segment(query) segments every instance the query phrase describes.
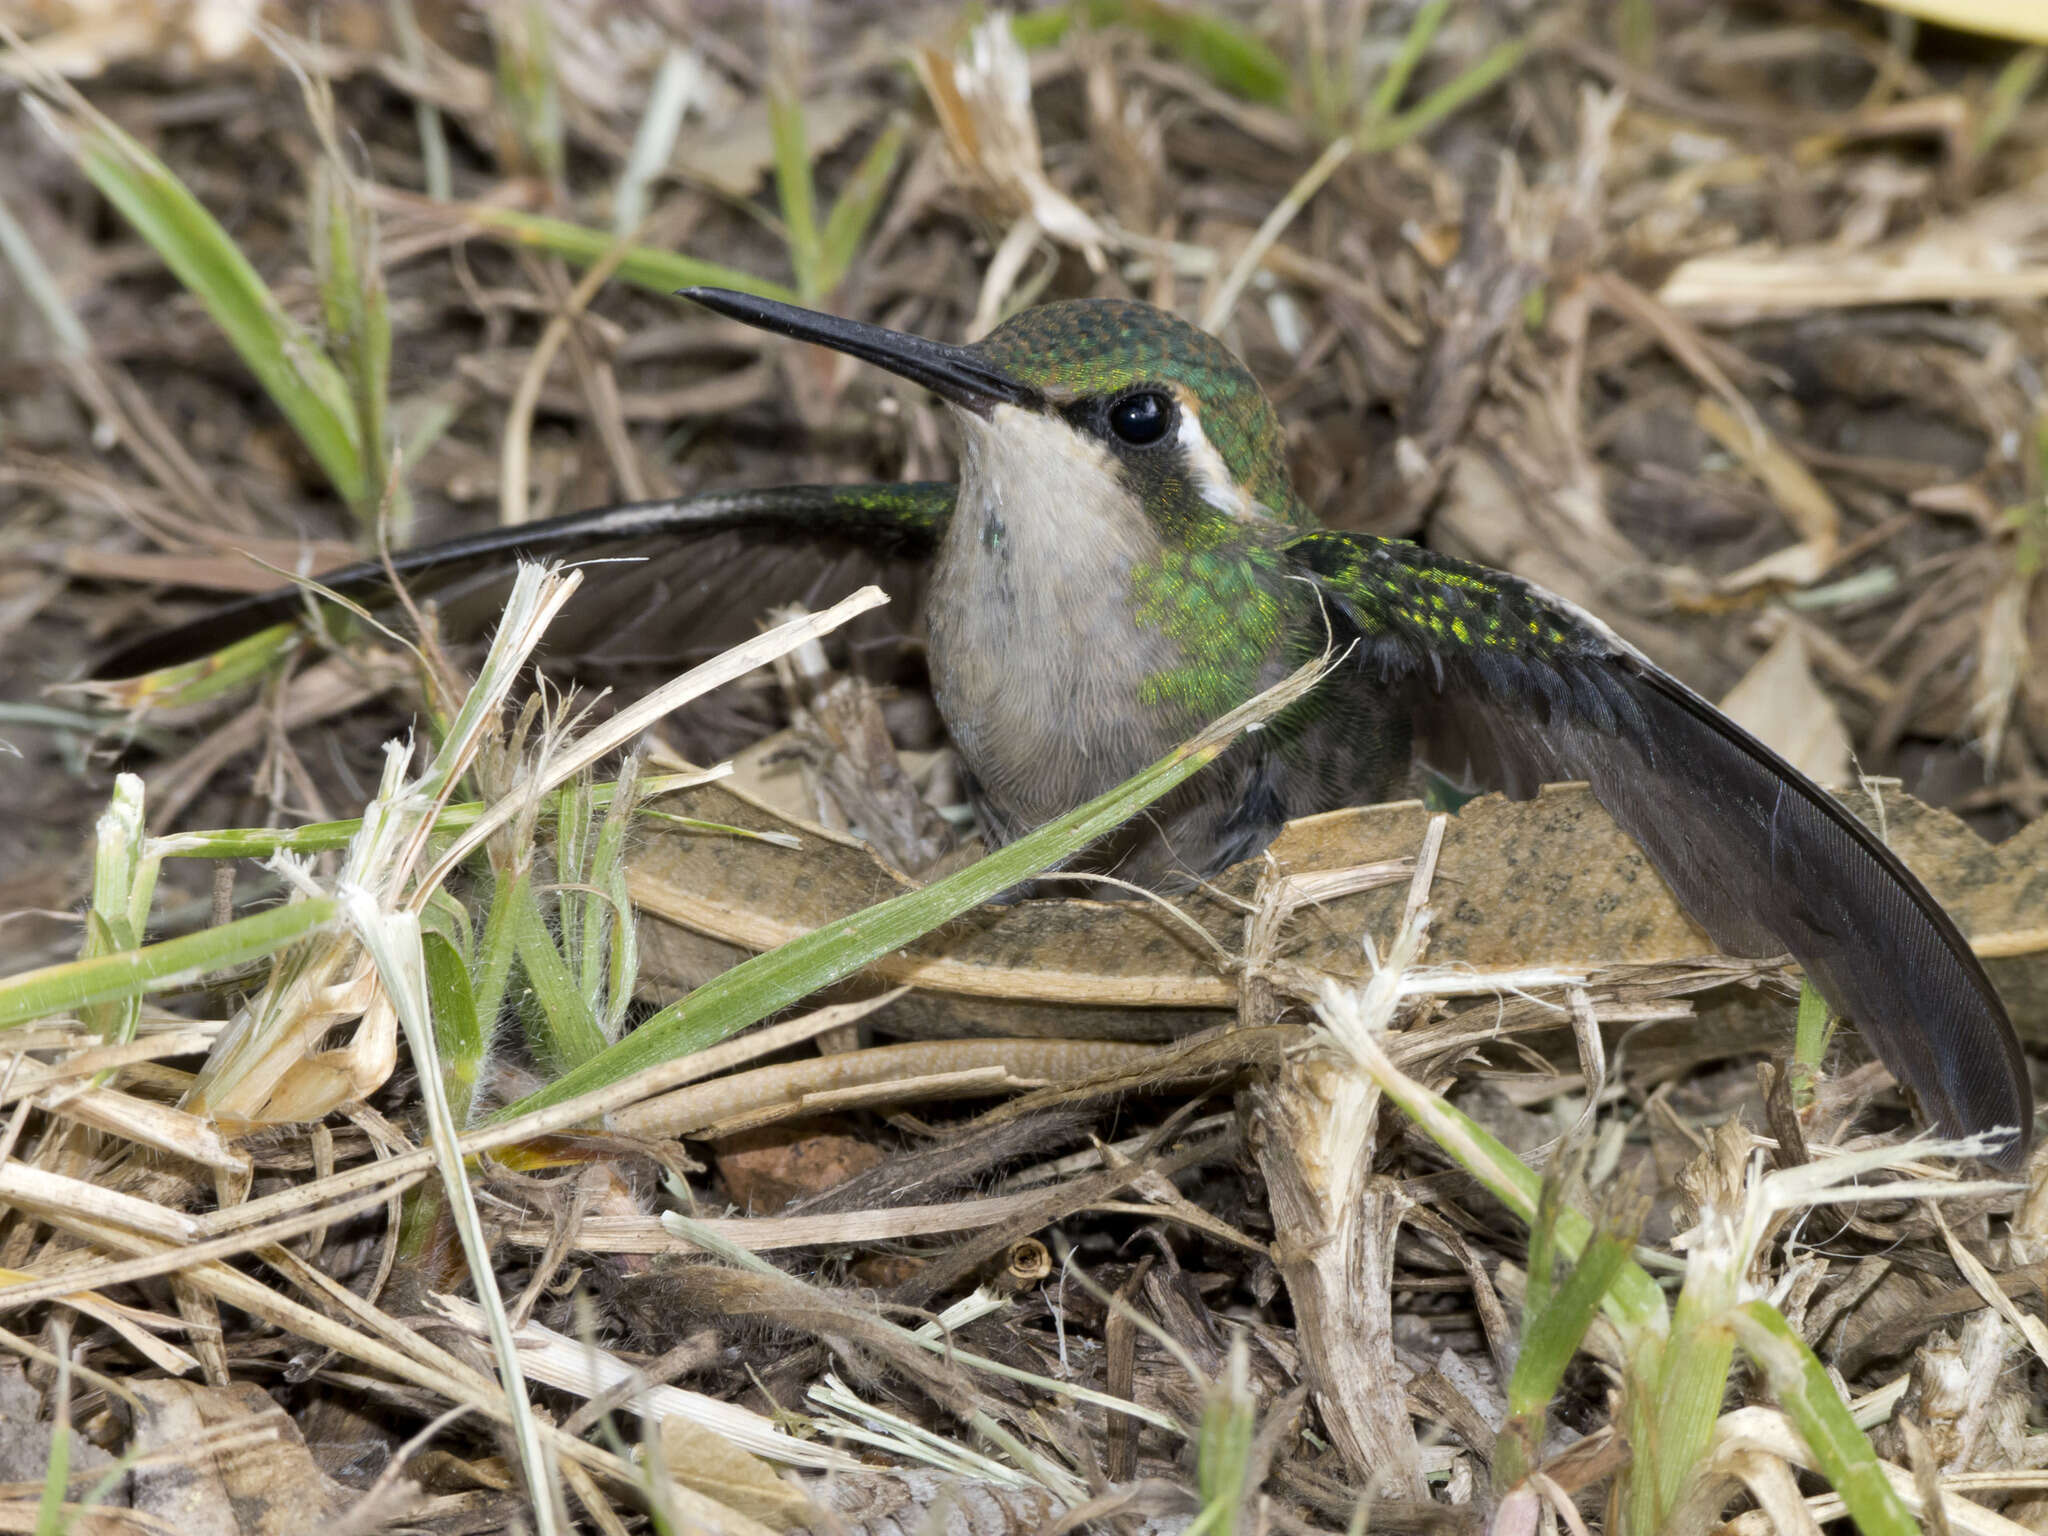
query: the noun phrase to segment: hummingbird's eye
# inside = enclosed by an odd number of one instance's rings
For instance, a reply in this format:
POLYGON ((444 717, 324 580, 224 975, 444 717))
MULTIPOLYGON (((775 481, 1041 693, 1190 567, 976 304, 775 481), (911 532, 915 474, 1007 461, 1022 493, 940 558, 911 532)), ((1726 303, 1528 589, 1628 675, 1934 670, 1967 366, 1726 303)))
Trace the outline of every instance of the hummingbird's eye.
POLYGON ((1107 419, 1111 431, 1120 442, 1133 446, 1146 446, 1156 443, 1167 433, 1172 420, 1173 404, 1168 395, 1155 391, 1147 391, 1124 396, 1109 407, 1107 419))

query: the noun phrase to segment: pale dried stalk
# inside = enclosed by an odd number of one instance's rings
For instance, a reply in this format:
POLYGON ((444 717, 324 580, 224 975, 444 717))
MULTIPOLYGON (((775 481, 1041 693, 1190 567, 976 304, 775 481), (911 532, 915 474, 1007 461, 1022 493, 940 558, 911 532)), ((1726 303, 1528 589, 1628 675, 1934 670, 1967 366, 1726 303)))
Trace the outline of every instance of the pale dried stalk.
MULTIPOLYGON (((850 1470, 860 1465, 855 1458, 822 1444, 795 1438, 768 1418, 744 1407, 674 1386, 643 1387, 620 1405, 626 1410, 656 1422, 674 1417, 717 1434, 748 1452, 789 1465, 822 1470, 850 1470)), ((516 1339, 526 1371, 535 1379, 585 1398, 609 1392, 634 1377, 634 1369, 607 1351, 574 1340, 531 1321, 517 1330, 516 1339)), ((484 1332, 482 1311, 467 1299, 437 1294, 431 1304, 465 1331, 480 1337, 484 1332)))
POLYGON ((1170 1054, 1170 1048, 1097 1041, 1023 1039, 938 1041, 880 1047, 776 1065, 706 1083, 633 1106, 614 1116, 615 1126, 631 1135, 676 1136, 765 1110, 798 1106, 809 1098, 848 1089, 889 1085, 962 1073, 994 1073, 1000 1076, 965 1086, 964 1092, 976 1094, 1083 1079, 1105 1070, 1125 1069, 1170 1054))
MULTIPOLYGON (((1041 1189, 1026 1193, 830 1214, 697 1219, 696 1226, 752 1253, 812 1246, 847 1246, 998 1226, 1043 1208, 1056 1192, 1041 1189)), ((582 1222, 572 1245, 578 1252, 651 1254, 693 1249, 697 1246, 675 1232, 658 1217, 594 1217, 582 1222)), ((503 1237, 519 1247, 544 1247, 555 1231, 551 1223, 527 1222, 507 1226, 503 1237)), ((1131 1209, 1125 1202, 1091 1201, 1083 1210, 1131 1209)), ((1154 1206, 1136 1208, 1154 1218, 1161 1214, 1154 1206)))
POLYGON ((388 1186, 328 1206, 190 1245, 129 1259, 93 1261, 77 1254, 69 1255, 51 1271, 0 1272, 0 1279, 13 1278, 13 1283, 0 1287, 0 1314, 60 1297, 71 1304, 74 1297, 177 1272, 193 1266, 284 1243, 306 1233, 376 1207, 421 1181, 425 1173, 417 1169, 388 1186))
MULTIPOLYGON (((780 626, 727 651, 656 690, 547 761, 524 794, 511 795, 488 809, 421 879, 412 907, 422 911, 432 890, 495 831, 518 815, 528 795, 541 796, 627 743, 678 707, 739 677, 810 640, 834 630, 861 613, 889 601, 880 589, 869 585, 822 612, 780 626)), ((707 781, 729 769, 705 775, 707 781)))
POLYGON ((1409 1202, 1394 1181, 1369 1171, 1380 1094, 1365 1074, 1317 1056, 1290 1061, 1275 1082, 1251 1089, 1252 1146, 1266 1181, 1275 1232, 1274 1257, 1293 1303, 1304 1374, 1328 1432, 1356 1478, 1379 1497, 1415 1500, 1426 1496, 1415 1432, 1398 1385, 1405 1377, 1393 1353, 1391 1293, 1396 1235, 1409 1202))

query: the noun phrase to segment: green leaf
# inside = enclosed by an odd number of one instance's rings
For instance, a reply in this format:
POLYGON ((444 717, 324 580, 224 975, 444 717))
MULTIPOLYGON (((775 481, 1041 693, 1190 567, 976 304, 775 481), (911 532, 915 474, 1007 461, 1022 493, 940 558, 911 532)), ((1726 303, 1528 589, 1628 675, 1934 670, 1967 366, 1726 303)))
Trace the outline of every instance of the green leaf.
MULTIPOLYGON (((312 853, 344 848, 363 826, 360 817, 287 828, 246 828, 171 834, 150 840, 149 853, 158 858, 269 858, 280 852, 312 853)), ((475 824, 487 808, 483 802, 463 802, 445 806, 435 818, 434 831, 437 836, 460 832, 475 824)), ((657 775, 640 787, 640 795, 656 796, 704 781, 700 773, 657 775)), ((591 789, 592 804, 600 809, 614 804, 616 784, 600 782, 591 789)), ((546 803, 556 803, 561 792, 557 790, 546 803)))
POLYGON ((138 678, 82 685, 86 691, 119 708, 130 711, 142 707, 172 709, 200 704, 225 695, 265 673, 276 659, 297 644, 300 632, 296 625, 282 624, 256 632, 204 658, 146 673, 138 678))
POLYGON ((1498 1436, 1494 1465, 1495 1487, 1503 1492, 1523 1480, 1539 1461, 1547 1409, 1608 1292, 1629 1259, 1631 1241, 1612 1232, 1600 1231, 1589 1242, 1561 1287, 1539 1311, 1531 1311, 1508 1389, 1509 1420, 1498 1436))
POLYGON ((528 878, 523 868, 517 873, 497 871, 494 866, 492 891, 474 969, 475 983, 475 1005, 481 1019, 494 1024, 502 1011, 516 950, 518 902, 510 892, 528 878))
POLYGON ((585 895, 583 944, 584 988, 608 1040, 616 1039, 636 984, 639 958, 636 929, 628 891, 627 836, 639 807, 641 758, 630 756, 620 775, 617 792, 599 830, 588 881, 604 896, 585 895))
MULTIPOLYGON (((1541 1205, 1543 1179, 1485 1128, 1421 1084, 1385 1064, 1370 1068, 1385 1093, 1431 1138, 1526 1223, 1535 1224, 1541 1205)), ((1667 1325, 1664 1297, 1654 1278, 1632 1261, 1621 1269, 1607 1289, 1604 1309, 1622 1329, 1663 1333, 1667 1325)), ((1560 1205, 1551 1226, 1557 1249, 1575 1260, 1585 1252, 1596 1231, 1583 1213, 1560 1205)))
MULTIPOLYGON (((52 1426, 44 1480, 37 1508, 34 1528, 35 1536, 65 1536, 68 1524, 64 1512, 65 1496, 70 1476, 71 1431, 68 1423, 61 1420, 52 1426)), ((62 1384, 68 1388, 68 1378, 62 1384)))
MULTIPOLYGON (((787 302, 799 302, 795 291, 742 270, 650 247, 633 246, 618 267, 618 276, 626 281, 666 296, 691 285, 723 287, 787 302)), ((558 254, 575 263, 589 265, 607 256, 618 242, 614 234, 559 219, 471 203, 461 209, 465 218, 484 233, 503 237, 513 243, 558 254)))
POLYGON ((1764 1370, 1775 1396, 1810 1449, 1820 1472, 1843 1500, 1862 1536, 1916 1536, 1921 1528, 1884 1471, 1866 1434, 1858 1427, 1820 1360, 1771 1303, 1759 1299, 1736 1308, 1729 1319, 1744 1352, 1764 1370))
POLYGON ((1427 52, 1449 10, 1449 0, 1428 0, 1416 12, 1397 52, 1382 74, 1367 108, 1367 124, 1378 123, 1393 114, 1415 70, 1427 52))
POLYGON ((1067 36, 1074 18, 1072 6, 1061 5, 1013 14, 1010 18, 1011 31, 1019 45, 1029 51, 1055 47, 1067 36))
POLYGON ((510 924, 517 956, 539 1009, 538 1027, 529 1030, 529 1041, 539 1059, 553 1072, 565 1073, 596 1058, 608 1045, 544 917, 530 878, 524 875, 504 886, 499 900, 513 903, 510 924))
POLYGON ((423 931, 422 944, 427 973, 430 1008, 450 1111, 458 1126, 467 1123, 486 1057, 488 1038, 477 1012, 467 963, 457 947, 440 932, 423 931))
POLYGON ((1285 100, 1290 82, 1289 70, 1273 50, 1255 36, 1210 10, 1158 0, 1088 0, 1087 13, 1093 26, 1126 25, 1177 54, 1232 94, 1258 103, 1279 104, 1285 100))
POLYGON ((87 176, 198 299, 295 430, 341 497, 354 506, 371 494, 348 387, 339 371, 305 330, 292 320, 225 230, 166 166, 105 118, 61 120, 47 103, 36 103, 40 114, 73 153, 87 176))
POLYGON ((1604 1230, 1593 1237, 1548 1305, 1528 1322, 1510 1385, 1509 1406, 1513 1412, 1541 1411, 1554 1396, 1568 1363, 1579 1348, 1595 1314, 1629 1257, 1632 1245, 1631 1239, 1604 1230))
POLYGON ((842 281, 857 255, 886 192, 904 142, 906 130, 902 121, 891 121, 836 200, 820 238, 819 292, 828 293, 842 281))
POLYGON ((1795 1104, 1802 1106, 1810 1102, 1814 1083, 1821 1069, 1832 1035, 1834 1021, 1826 1001, 1809 980, 1803 980, 1797 1016, 1791 1085, 1795 1104))
POLYGON ((804 112, 798 92, 778 83, 768 91, 768 107, 775 177, 786 242, 801 302, 814 305, 826 290, 820 280, 823 266, 815 206, 815 191, 804 112))
POLYGON ((702 1050, 907 945, 960 914, 1017 885, 1088 846, 1213 760, 1247 722, 1268 716, 1307 687, 1305 671, 1230 716, 1200 740, 1183 747, 1112 790, 946 878, 830 924, 732 968, 659 1013, 595 1059, 500 1111, 498 1119, 511 1118, 620 1081, 646 1068, 702 1050))
POLYGON ((322 897, 290 903, 214 928, 131 950, 45 967, 0 980, 0 1029, 57 1013, 74 1013, 89 1006, 179 988, 213 971, 262 957, 332 921, 338 912, 334 899, 322 897))
MULTIPOLYGON (((350 393, 364 474, 364 499, 351 507, 360 527, 374 531, 390 483, 397 541, 402 543, 411 505, 394 477, 390 446, 389 395, 391 340, 387 293, 378 252, 375 216, 343 161, 338 144, 324 132, 325 158, 316 165, 312 198, 315 230, 314 253, 327 342, 350 393)), ((331 100, 323 93, 314 93, 316 120, 331 130, 331 100)))
POLYGON ((534 171, 551 184, 559 184, 565 165, 564 125, 554 58, 554 41, 547 8, 536 0, 487 7, 494 41, 499 105, 508 115, 534 171))
POLYGON ((1362 152, 1381 152, 1411 142, 1467 104, 1493 89, 1518 67, 1528 52, 1528 39, 1519 39, 1492 47, 1480 60, 1406 111, 1373 125, 1362 134, 1358 144, 1362 152))

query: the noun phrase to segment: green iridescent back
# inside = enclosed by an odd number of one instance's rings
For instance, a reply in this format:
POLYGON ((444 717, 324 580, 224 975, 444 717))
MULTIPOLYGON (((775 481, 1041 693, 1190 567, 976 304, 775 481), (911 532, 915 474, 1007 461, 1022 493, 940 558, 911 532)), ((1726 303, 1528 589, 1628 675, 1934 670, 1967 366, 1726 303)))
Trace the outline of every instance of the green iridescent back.
POLYGON ((1284 436, 1279 419, 1253 375, 1221 341, 1168 312, 1137 300, 1093 299, 1054 302, 1022 311, 989 334, 976 347, 991 364, 1060 405, 1091 396, 1113 395, 1147 384, 1179 384, 1199 400, 1202 429, 1236 480, 1279 521, 1307 529, 1317 525, 1293 489, 1286 462, 1284 436))

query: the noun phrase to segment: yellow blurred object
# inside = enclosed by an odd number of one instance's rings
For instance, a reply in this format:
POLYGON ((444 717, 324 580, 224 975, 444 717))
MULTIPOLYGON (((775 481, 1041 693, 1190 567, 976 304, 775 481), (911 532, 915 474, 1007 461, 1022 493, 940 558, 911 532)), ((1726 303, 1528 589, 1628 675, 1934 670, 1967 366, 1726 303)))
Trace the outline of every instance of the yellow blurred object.
POLYGON ((2041 0, 1873 0, 1879 7, 1954 28, 2033 44, 2048 44, 2048 5, 2041 0))

